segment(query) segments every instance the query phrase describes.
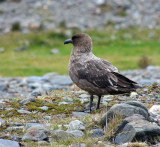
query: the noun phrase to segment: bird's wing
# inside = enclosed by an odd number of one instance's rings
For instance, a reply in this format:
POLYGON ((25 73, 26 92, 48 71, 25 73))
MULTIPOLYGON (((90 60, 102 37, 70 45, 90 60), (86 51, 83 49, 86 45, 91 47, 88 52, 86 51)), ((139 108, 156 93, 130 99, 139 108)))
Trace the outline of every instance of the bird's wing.
POLYGON ((111 71, 109 72, 119 72, 118 69, 109 62, 107 60, 101 59, 100 58, 101 62, 103 62, 104 63, 106 68, 109 70, 111 71))
POLYGON ((99 60, 91 60, 81 64, 82 63, 78 63, 75 67, 76 68, 79 79, 84 79, 91 83, 95 86, 101 88, 105 88, 109 87, 117 90, 117 92, 119 88, 121 89, 126 87, 130 88, 129 87, 135 88, 131 86, 133 85, 131 84, 137 84, 124 76, 117 72, 116 73, 117 69, 110 63, 107 64, 103 62, 105 61, 99 60))

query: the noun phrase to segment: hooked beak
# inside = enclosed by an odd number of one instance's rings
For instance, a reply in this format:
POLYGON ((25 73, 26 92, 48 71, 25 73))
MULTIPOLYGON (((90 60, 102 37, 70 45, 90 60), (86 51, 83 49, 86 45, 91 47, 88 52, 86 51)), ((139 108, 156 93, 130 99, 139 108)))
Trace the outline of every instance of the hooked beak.
POLYGON ((72 39, 68 39, 64 41, 64 44, 73 43, 72 39))

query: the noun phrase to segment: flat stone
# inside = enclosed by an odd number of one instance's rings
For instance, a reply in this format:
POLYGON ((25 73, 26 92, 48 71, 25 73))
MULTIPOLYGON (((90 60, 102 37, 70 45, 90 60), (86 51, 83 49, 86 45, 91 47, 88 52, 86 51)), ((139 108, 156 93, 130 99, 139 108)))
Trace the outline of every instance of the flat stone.
POLYGON ((35 90, 31 93, 31 96, 37 97, 43 95, 41 94, 45 94, 45 91, 41 88, 39 88, 35 90))
POLYGON ((160 113, 160 105, 153 105, 149 110, 149 112, 154 113, 152 114, 159 115, 160 113))
POLYGON ((91 137, 100 137, 104 135, 104 133, 103 129, 95 129, 91 135, 91 137))
POLYGON ((85 126, 84 126, 83 122, 82 122, 78 120, 73 120, 75 121, 72 121, 69 123, 67 131, 79 130, 84 131, 85 130, 85 126))
POLYGON ((46 106, 41 106, 43 107, 38 107, 43 110, 48 110, 48 107, 46 106))
POLYGON ((15 130, 23 129, 25 127, 23 126, 18 126, 14 127, 8 127, 7 129, 8 131, 15 130))
POLYGON ((63 85, 61 86, 72 85, 73 83, 73 82, 70 78, 70 77, 65 75, 61 76, 58 75, 56 76, 52 79, 50 81, 51 84, 56 85, 63 85))
POLYGON ((58 105, 67 105, 71 103, 68 102, 59 102, 58 105))
POLYGON ((25 124, 18 122, 9 122, 10 125, 19 126, 23 126, 25 124))
POLYGON ((0 87, 0 91, 4 91, 8 89, 8 85, 6 84, 1 84, 0 87))
POLYGON ((31 97, 33 98, 30 98, 24 99, 19 102, 19 104, 24 105, 30 102, 36 102, 35 98, 31 97))
POLYGON ((16 48, 15 51, 18 52, 25 51, 23 50, 28 50, 28 47, 26 46, 21 46, 23 47, 16 48))
POLYGON ((59 54, 61 52, 57 49, 51 49, 50 52, 52 54, 59 54))
POLYGON ((79 98, 86 99, 84 98, 89 98, 90 96, 86 94, 83 94, 79 95, 79 98))
POLYGON ((135 98, 138 94, 135 92, 131 92, 130 96, 131 98, 135 98))
POLYGON ((2 119, 0 119, 0 126, 6 125, 5 124, 6 121, 2 119))
POLYGON ((138 147, 148 147, 148 145, 146 143, 142 142, 128 142, 120 145, 116 145, 116 147, 135 147, 133 146, 138 147))
POLYGON ((122 132, 118 134, 115 138, 114 143, 119 144, 129 142, 131 142, 135 136, 136 132, 133 126, 128 124, 126 124, 125 127, 124 127, 122 132))
POLYGON ((4 139, 0 139, 0 147, 20 147, 18 142, 10 140, 4 139))
POLYGON ((73 138, 74 136, 74 135, 63 130, 57 130, 52 133, 52 137, 57 140, 65 139, 69 138, 73 138))
POLYGON ((72 115, 75 117, 83 117, 89 115, 89 113, 81 112, 72 112, 72 115))
POLYGON ((12 135, 11 138, 12 140, 16 141, 20 141, 22 139, 20 137, 16 135, 12 135))
POLYGON ((18 113, 25 114, 30 114, 32 112, 25 110, 21 109, 16 111, 20 112, 18 113))
POLYGON ((46 128, 39 126, 33 126, 28 129, 27 130, 22 139, 23 140, 29 140, 40 141, 46 140, 50 139, 48 138, 50 133, 46 128))
POLYGON ((84 133, 82 131, 78 130, 74 130, 72 131, 67 131, 65 132, 73 134, 76 138, 80 138, 84 136, 84 133))
POLYGON ((44 118, 49 120, 53 117, 48 115, 46 116, 44 116, 44 118))
POLYGON ((35 126, 44 127, 44 125, 39 123, 26 123, 25 128, 29 128, 35 126))
POLYGON ((73 143, 75 144, 70 144, 69 147, 86 147, 88 146, 84 143, 73 143))
POLYGON ((0 53, 6 52, 5 51, 5 49, 1 47, 0 49, 0 53))

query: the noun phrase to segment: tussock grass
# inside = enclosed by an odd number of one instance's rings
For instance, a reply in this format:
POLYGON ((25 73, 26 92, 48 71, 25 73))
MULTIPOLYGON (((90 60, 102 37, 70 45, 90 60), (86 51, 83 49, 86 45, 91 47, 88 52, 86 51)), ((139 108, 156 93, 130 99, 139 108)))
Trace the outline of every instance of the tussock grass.
POLYGON ((108 124, 106 124, 106 132, 105 136, 107 140, 111 138, 111 136, 112 138, 114 134, 117 128, 117 127, 121 122, 123 118, 123 116, 118 115, 114 115, 113 118, 112 117, 108 124))

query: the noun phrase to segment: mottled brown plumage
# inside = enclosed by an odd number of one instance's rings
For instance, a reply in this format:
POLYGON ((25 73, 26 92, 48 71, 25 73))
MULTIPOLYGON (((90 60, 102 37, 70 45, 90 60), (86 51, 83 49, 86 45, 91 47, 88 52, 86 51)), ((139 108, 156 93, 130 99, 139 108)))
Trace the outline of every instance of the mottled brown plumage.
POLYGON ((97 109, 99 109, 100 101, 102 95, 105 95, 109 94, 113 95, 117 94, 128 93, 132 91, 134 91, 139 87, 136 82, 133 81, 120 74, 117 68, 112 65, 111 63, 106 60, 96 57, 92 52, 92 41, 91 39, 88 35, 83 33, 78 33, 80 34, 75 34, 72 38, 65 41, 64 44, 71 43, 73 43, 73 47, 70 58, 68 70, 69 70, 69 74, 73 82, 80 88, 86 91, 91 95, 90 102, 90 112, 91 110, 93 98, 93 95, 97 95, 99 98, 98 100, 97 109))

